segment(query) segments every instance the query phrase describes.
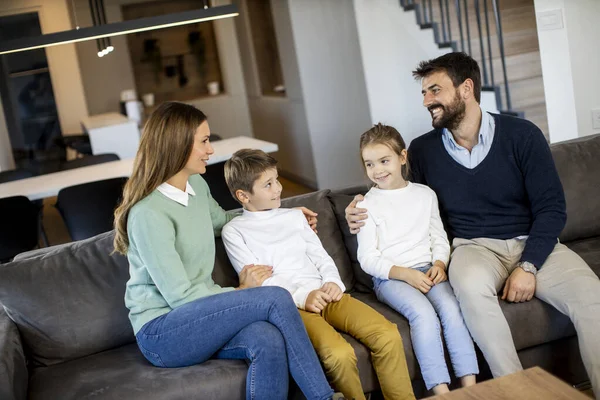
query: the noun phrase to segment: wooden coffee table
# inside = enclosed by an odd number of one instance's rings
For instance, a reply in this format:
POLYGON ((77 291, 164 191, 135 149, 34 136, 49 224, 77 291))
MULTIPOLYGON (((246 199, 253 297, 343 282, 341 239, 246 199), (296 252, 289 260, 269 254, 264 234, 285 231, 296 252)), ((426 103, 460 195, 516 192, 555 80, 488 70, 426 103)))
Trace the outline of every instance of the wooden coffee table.
POLYGON ((473 400, 477 399, 494 400, 511 400, 515 399, 526 400, 530 399, 557 400, 590 400, 590 398, 575 389, 569 385, 550 374, 539 367, 534 367, 529 369, 510 375, 486 381, 467 388, 458 389, 446 394, 430 397, 427 399, 444 400, 473 400))

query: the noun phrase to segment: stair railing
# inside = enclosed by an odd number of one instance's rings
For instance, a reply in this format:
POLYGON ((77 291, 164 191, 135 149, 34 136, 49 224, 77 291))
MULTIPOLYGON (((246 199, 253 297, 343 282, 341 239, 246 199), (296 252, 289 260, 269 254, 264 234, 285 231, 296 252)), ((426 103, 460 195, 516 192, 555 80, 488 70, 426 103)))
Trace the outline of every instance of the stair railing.
POLYGON ((499 110, 512 111, 512 106, 506 68, 506 61, 499 0, 440 0, 436 2, 431 0, 399 0, 404 10, 415 10, 417 22, 422 29, 433 28, 436 42, 440 48, 450 47, 455 51, 462 51, 473 56, 472 41, 479 41, 480 62, 483 88, 495 90, 499 110), (498 52, 496 57, 500 60, 506 104, 503 108, 502 99, 496 87, 494 68, 494 56, 492 46, 492 36, 494 32, 497 38, 498 52), (495 27, 495 32, 490 27, 490 9, 488 3, 491 3, 491 10, 495 27), (453 34, 458 32, 459 41, 453 40, 453 34), (475 15, 474 21, 469 17, 472 9, 475 15), (473 22, 477 37, 472 37, 473 22), (453 32, 452 26, 456 27, 457 31, 453 32))

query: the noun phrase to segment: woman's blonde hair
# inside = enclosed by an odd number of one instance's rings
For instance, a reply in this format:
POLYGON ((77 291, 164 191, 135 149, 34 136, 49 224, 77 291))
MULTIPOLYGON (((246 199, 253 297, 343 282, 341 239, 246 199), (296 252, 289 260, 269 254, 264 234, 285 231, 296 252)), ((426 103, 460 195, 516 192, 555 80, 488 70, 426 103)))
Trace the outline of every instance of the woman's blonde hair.
MULTIPOLYGON (((369 130, 363 133, 360 138, 360 145, 361 161, 362 159, 362 152, 368 145, 375 144, 382 144, 387 146, 399 156, 402 156, 402 151, 406 149, 406 146, 404 140, 398 131, 394 127, 378 123, 369 130)), ((401 172, 403 179, 409 180, 410 170, 409 161, 407 157, 406 163, 402 165, 401 172)))
POLYGON ((185 166, 191 154, 195 134, 199 126, 207 120, 206 115, 201 111, 191 105, 175 102, 167 102, 160 105, 150 116, 144 127, 139 146, 134 162, 133 171, 124 188, 122 201, 115 211, 114 224, 116 232, 114 240, 114 251, 121 254, 126 254, 129 246, 129 240, 127 230, 127 221, 130 211, 133 206, 152 192, 160 185, 181 171, 185 166))

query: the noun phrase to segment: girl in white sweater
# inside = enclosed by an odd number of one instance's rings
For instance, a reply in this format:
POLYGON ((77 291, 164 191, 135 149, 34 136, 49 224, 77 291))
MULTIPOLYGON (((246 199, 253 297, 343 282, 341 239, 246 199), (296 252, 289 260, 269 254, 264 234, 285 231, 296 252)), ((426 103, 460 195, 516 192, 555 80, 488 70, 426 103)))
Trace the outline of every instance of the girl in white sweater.
POLYGON ((450 253, 450 246, 440 218, 436 194, 429 187, 408 181, 408 159, 404 141, 395 128, 378 124, 361 136, 360 151, 367 175, 374 184, 358 207, 368 209, 368 217, 358 235, 358 259, 363 270, 373 277, 374 289, 378 299, 396 310, 409 320, 413 346, 427 388, 437 394, 447 392, 450 378, 445 360, 441 333, 442 329, 456 376, 460 378, 463 386, 474 385, 478 367, 473 343, 461 314, 459 305, 447 280, 446 270, 450 253))

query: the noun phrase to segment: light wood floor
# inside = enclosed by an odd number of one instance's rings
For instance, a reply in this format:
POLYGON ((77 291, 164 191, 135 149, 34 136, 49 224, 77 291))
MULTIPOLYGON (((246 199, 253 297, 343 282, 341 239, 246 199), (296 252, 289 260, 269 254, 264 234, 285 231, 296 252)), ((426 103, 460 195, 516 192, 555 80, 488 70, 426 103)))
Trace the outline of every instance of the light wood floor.
POLYGON ((282 198, 287 198, 299 195, 310 193, 314 191, 314 190, 301 184, 282 177, 280 175, 279 180, 282 185, 283 189, 282 194, 282 198))
MULTIPOLYGON (((56 245, 70 242, 71 239, 63 220, 58 211, 54 206, 56 203, 56 197, 51 197, 44 200, 43 222, 45 231, 48 238, 49 245, 56 245)), ((303 185, 284 178, 280 177, 280 181, 283 187, 282 198, 285 198, 312 192, 313 190, 303 185)))

